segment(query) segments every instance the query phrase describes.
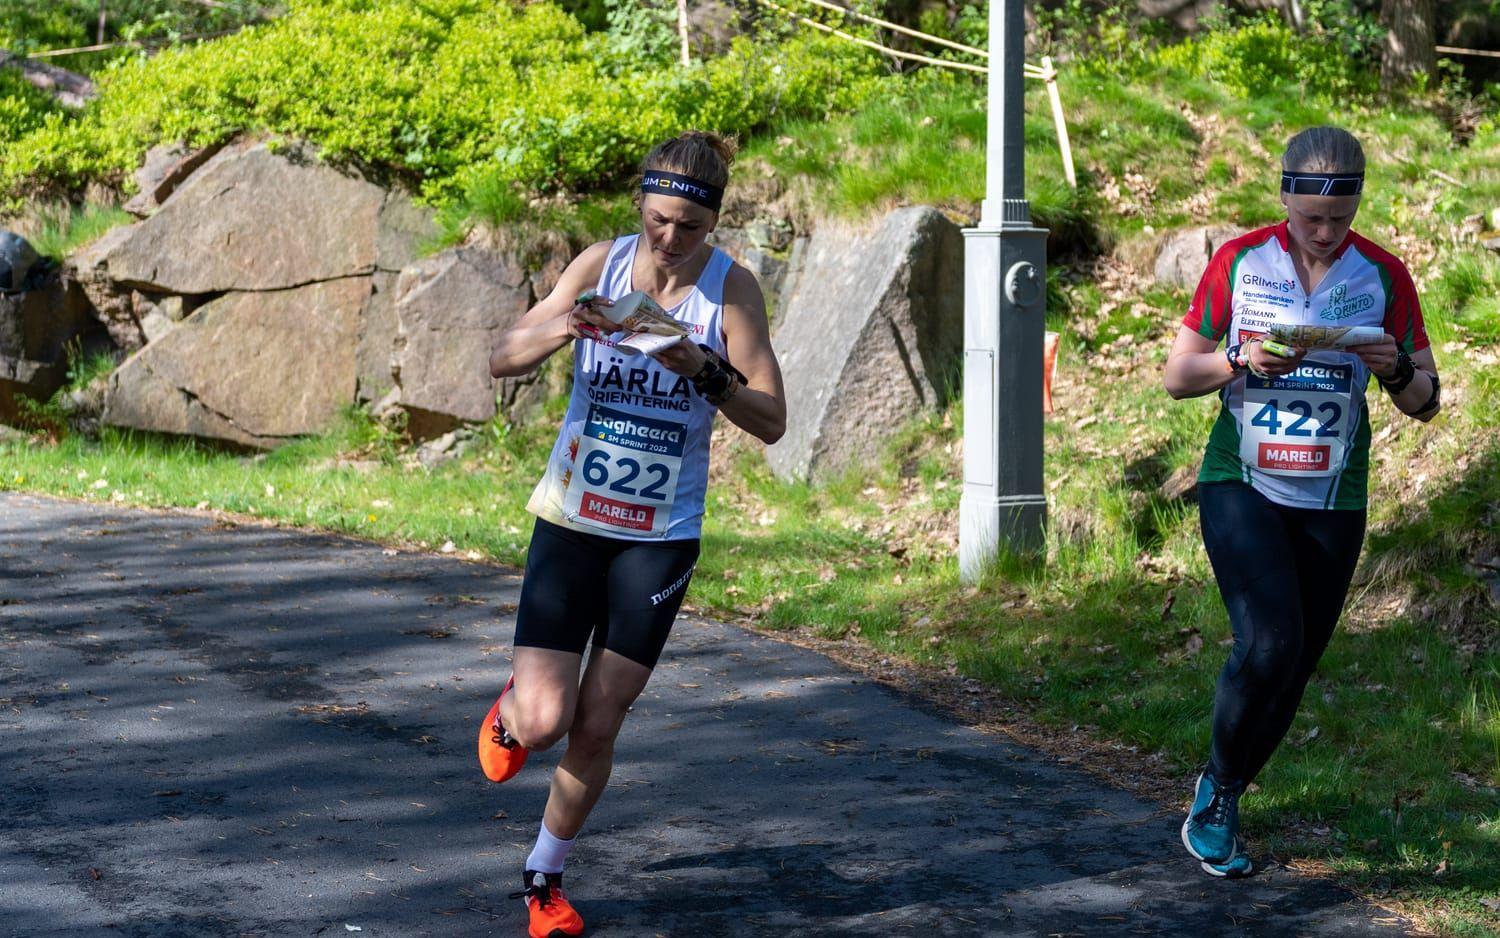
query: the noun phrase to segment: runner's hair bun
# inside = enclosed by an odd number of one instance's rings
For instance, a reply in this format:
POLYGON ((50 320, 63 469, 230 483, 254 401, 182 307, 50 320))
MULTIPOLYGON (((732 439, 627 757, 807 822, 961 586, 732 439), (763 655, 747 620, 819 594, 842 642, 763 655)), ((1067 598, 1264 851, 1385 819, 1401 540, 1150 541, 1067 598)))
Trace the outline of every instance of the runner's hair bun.
POLYGON ((738 149, 737 138, 706 131, 689 130, 654 147, 643 161, 641 172, 662 171, 684 175, 719 188, 726 187, 729 177, 729 168, 738 149))

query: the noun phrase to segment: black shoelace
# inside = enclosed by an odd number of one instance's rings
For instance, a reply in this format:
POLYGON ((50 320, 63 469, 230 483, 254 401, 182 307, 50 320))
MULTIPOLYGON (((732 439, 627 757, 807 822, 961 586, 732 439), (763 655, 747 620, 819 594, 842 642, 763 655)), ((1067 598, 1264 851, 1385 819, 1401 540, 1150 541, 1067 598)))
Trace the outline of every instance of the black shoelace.
POLYGON ((492 739, 493 744, 509 749, 514 748, 515 744, 514 739, 497 723, 492 725, 493 734, 492 739))
POLYGON ((1209 804, 1198 814, 1198 819, 1214 826, 1226 826, 1229 822, 1229 813, 1234 802, 1237 792, 1227 786, 1214 785, 1214 793, 1209 804))
POLYGON ((540 907, 545 907, 551 904, 552 900, 551 892, 555 885, 560 888, 561 874, 549 875, 538 872, 532 874, 532 881, 521 891, 514 892, 509 895, 509 899, 536 897, 540 907))

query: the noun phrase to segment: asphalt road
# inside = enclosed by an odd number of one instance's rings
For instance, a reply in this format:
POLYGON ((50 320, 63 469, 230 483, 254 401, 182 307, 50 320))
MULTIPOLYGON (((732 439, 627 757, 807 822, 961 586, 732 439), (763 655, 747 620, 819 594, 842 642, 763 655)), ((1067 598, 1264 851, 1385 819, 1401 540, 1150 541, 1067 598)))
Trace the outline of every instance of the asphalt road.
MULTIPOLYGON (((9 936, 524 935, 523 905, 509 898, 537 826, 556 752, 536 755, 517 779, 498 787, 482 779, 472 752, 477 723, 507 674, 518 572, 323 535, 0 493, 0 934, 9 936)), ((621 737, 614 780, 569 860, 569 889, 595 936, 972 935, 1399 935, 1388 917, 1328 883, 1279 868, 1240 883, 1211 880, 1181 850, 1177 817, 1037 754, 948 721, 812 652, 722 624, 685 617, 621 737)))

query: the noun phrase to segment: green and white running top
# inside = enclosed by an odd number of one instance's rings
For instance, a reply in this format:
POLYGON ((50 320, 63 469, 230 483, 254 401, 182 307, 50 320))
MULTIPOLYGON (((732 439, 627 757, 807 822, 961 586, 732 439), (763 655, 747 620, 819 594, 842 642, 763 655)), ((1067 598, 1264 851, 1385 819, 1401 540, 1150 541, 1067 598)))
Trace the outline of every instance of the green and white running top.
MULTIPOLYGON (((1222 408, 1211 432, 1199 478, 1200 482, 1245 481, 1278 505, 1323 509, 1361 509, 1366 503, 1370 432, 1365 393, 1371 375, 1357 355, 1336 349, 1310 352, 1296 371, 1280 378, 1262 378, 1243 372, 1220 391, 1222 408)), ((1408 270, 1398 258, 1351 230, 1335 253, 1332 266, 1311 295, 1304 290, 1290 255, 1286 221, 1229 241, 1211 259, 1182 324, 1205 337, 1235 345, 1269 334, 1272 325, 1374 326, 1393 336, 1409 355, 1429 346, 1417 294, 1408 270)))

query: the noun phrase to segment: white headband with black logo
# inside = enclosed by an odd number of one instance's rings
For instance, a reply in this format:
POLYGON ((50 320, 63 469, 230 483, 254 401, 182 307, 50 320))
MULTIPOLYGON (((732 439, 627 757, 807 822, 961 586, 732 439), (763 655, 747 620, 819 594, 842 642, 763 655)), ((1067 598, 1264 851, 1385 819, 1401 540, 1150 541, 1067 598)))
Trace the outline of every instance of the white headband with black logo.
POLYGON ((1365 174, 1338 173, 1338 174, 1283 171, 1281 178, 1281 192, 1294 194, 1333 196, 1361 195, 1365 174))

